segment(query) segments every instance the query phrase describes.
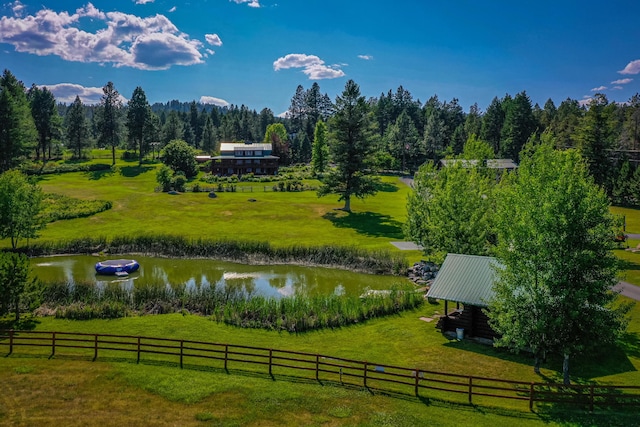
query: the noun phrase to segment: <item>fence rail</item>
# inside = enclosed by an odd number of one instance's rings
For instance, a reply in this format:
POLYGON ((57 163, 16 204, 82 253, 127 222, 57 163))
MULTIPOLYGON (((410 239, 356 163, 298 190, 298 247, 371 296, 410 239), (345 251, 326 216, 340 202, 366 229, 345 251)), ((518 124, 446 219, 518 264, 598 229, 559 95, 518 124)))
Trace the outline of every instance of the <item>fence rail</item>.
POLYGON ((45 347, 51 349, 50 355, 54 356, 67 349, 72 355, 86 356, 92 352, 93 360, 98 359, 99 355, 117 352, 134 353, 138 364, 144 354, 167 357, 182 368, 186 359, 192 364, 205 363, 212 368, 259 371, 273 376, 276 369, 278 373, 313 379, 317 381, 330 381, 344 385, 361 386, 368 389, 438 398, 455 401, 465 400, 470 404, 482 404, 490 400, 511 400, 527 402, 529 410, 533 410, 536 403, 556 403, 577 405, 590 410, 614 406, 640 406, 640 386, 586 385, 569 385, 516 381, 463 375, 390 365, 310 353, 222 343, 139 336, 60 332, 0 330, 0 346, 8 348, 8 356, 18 347, 45 347))

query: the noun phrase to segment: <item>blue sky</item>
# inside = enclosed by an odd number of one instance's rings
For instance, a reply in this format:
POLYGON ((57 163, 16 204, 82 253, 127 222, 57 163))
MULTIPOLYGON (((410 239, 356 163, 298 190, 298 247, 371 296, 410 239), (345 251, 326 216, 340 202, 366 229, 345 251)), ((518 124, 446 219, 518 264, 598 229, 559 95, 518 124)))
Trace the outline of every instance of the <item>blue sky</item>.
POLYGON ((506 1, 420 0, 370 1, 360 0, 130 0, 96 0, 89 2, 66 0, 25 0, 0 4, 0 67, 9 69, 29 87, 32 83, 49 87, 60 101, 70 102, 79 94, 87 104, 99 100, 102 87, 110 80, 126 99, 140 85, 151 103, 175 100, 244 105, 256 111, 268 106, 276 115, 286 111, 298 84, 308 88, 315 82, 334 100, 348 79, 356 80, 365 96, 372 97, 401 85, 423 102, 435 94, 442 100, 457 98, 466 111, 475 101, 483 111, 493 98, 526 90, 533 102, 542 105, 550 97, 558 105, 567 97, 583 101, 599 91, 612 101, 624 102, 640 90, 640 1, 565 0, 529 2, 506 1))

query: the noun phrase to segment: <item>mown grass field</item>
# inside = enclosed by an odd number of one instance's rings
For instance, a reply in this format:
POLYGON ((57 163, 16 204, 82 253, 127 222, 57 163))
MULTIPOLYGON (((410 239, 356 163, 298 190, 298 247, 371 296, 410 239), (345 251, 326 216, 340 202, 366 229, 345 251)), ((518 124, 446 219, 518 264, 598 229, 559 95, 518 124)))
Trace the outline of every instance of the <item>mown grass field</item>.
MULTIPOLYGON (((148 361, 136 365, 133 358, 98 359, 64 357, 64 352, 49 360, 47 349, 17 349, 10 357, 0 353, 0 425, 203 425, 315 425, 322 426, 359 425, 367 426, 466 425, 508 426, 517 425, 638 425, 636 413, 616 410, 593 414, 550 407, 529 414, 525 404, 506 402, 495 407, 459 405, 435 399, 370 392, 357 387, 343 387, 287 377, 237 372, 227 373, 176 367, 176 362, 148 361)), ((403 239, 401 227, 405 217, 406 186, 394 177, 384 177, 385 189, 373 198, 353 201, 351 215, 333 209, 342 206, 335 197, 317 198, 314 192, 290 193, 221 193, 217 199, 209 199, 206 193, 188 193, 175 196, 155 192, 155 166, 120 162, 115 172, 69 174, 45 176, 40 183, 45 191, 86 199, 112 200, 114 208, 93 217, 52 223, 42 232, 42 240, 99 235, 111 236, 121 233, 158 233, 269 241, 272 245, 309 244, 336 244, 395 250, 389 242, 403 239)), ((435 329, 435 325, 418 319, 443 313, 443 304, 426 304, 420 309, 350 327, 297 334, 235 328, 193 315, 143 316, 113 320, 71 321, 46 318, 36 319, 35 330, 126 334, 233 343, 325 354, 377 363, 525 381, 556 381, 561 379, 561 361, 553 359, 543 366, 542 376, 534 375, 530 358, 470 342, 449 341, 435 329)), ((617 348, 571 360, 572 381, 640 385, 640 306, 634 308, 628 332, 617 348)), ((640 285, 640 277, 633 276, 634 265, 640 266, 640 254, 617 251, 630 262, 625 279, 640 285)), ((640 212, 627 210, 627 232, 640 232, 640 212)), ((420 258, 419 252, 408 252, 409 260, 420 258)))

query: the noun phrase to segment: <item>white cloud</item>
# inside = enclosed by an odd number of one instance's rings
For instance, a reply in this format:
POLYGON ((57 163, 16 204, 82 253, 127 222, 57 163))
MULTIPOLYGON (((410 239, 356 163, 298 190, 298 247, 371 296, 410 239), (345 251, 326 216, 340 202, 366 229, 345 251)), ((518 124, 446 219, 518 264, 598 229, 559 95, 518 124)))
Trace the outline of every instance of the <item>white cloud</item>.
POLYGON ((612 90, 621 90, 624 88, 621 86, 616 86, 612 87, 612 90))
POLYGON ((640 60, 635 60, 630 62, 629 62, 623 70, 618 71, 618 73, 623 74, 639 74, 640 72, 640 60))
POLYGON ((289 111, 287 110, 277 115, 277 117, 285 119, 290 117, 291 115, 289 111))
MULTIPOLYGON (((67 83, 59 83, 61 84, 47 85, 39 85, 42 87, 46 87, 55 97, 57 102, 60 102, 69 104, 73 102, 78 95, 83 103, 87 105, 99 104, 103 93, 103 87, 85 87, 77 84, 67 83)), ((120 94, 120 98, 121 102, 126 103, 128 100, 120 94)))
POLYGON ((201 96, 200 101, 200 103, 205 104, 211 104, 222 107, 223 107, 231 105, 226 100, 214 97, 208 96, 201 96))
POLYGON ((178 9, 176 8, 178 7, 174 6, 167 11, 170 13, 172 13, 176 11, 178 9))
POLYGON ((626 78, 617 80, 611 82, 611 84, 627 84, 633 81, 633 79, 631 78, 626 78))
POLYGON ((72 14, 66 11, 58 12, 48 9, 42 9, 35 14, 24 17, 0 17, 0 43, 12 44, 16 51, 34 54, 40 56, 55 55, 67 61, 106 64, 111 64, 116 67, 129 67, 146 70, 154 70, 167 69, 174 65, 190 65, 202 63, 203 54, 199 51, 203 48, 202 42, 190 39, 188 35, 179 31, 177 27, 164 15, 157 15, 144 18, 116 11, 104 13, 90 3, 79 9, 72 14), (84 17, 94 18, 94 25, 103 23, 105 27, 92 32, 83 31, 79 19, 84 17))
POLYGON ((372 60, 373 58, 373 56, 371 55, 358 55, 358 58, 365 60, 372 60))
POLYGON ((345 73, 335 65, 330 67, 330 66, 325 65, 325 62, 315 55, 297 54, 289 54, 285 56, 277 59, 273 64, 274 70, 278 71, 282 69, 298 68, 302 68, 303 73, 309 76, 310 80, 332 79, 345 76, 345 73))
POLYGON ((229 0, 237 4, 241 4, 248 3, 246 4, 250 7, 256 8, 260 8, 261 6, 259 2, 259 0, 229 0))
POLYGON ((18 0, 15 1, 15 2, 11 4, 11 7, 15 17, 21 17, 23 13, 26 8, 26 6, 18 0))
POLYGON ((207 54, 210 55, 214 55, 215 53, 215 51, 211 49, 206 49, 207 54))
POLYGON ((600 87, 592 88, 591 90, 592 92, 596 92, 605 90, 608 88, 605 86, 598 86, 600 87))
POLYGON ((582 100, 579 100, 578 102, 581 107, 585 107, 589 105, 591 103, 592 99, 590 95, 585 95, 582 100))
POLYGON ((133 0, 136 2, 134 3, 139 5, 143 4, 152 3, 155 1, 153 0, 133 0))
POLYGON ((216 34, 207 34, 206 33, 205 38, 208 43, 213 46, 222 46, 222 41, 218 35, 216 34))

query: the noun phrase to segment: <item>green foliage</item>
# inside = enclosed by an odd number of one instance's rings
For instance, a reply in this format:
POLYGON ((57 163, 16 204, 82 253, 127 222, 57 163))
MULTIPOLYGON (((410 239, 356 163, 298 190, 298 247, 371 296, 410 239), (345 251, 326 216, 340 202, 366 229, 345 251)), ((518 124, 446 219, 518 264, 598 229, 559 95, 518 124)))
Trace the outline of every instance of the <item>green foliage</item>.
POLYGON ((85 117, 83 104, 78 95, 74 100, 65 117, 66 125, 66 136, 69 148, 73 150, 76 158, 81 158, 83 149, 89 146, 88 141, 89 131, 87 121, 85 117))
POLYGON ((461 157, 462 159, 469 160, 474 160, 481 161, 495 158, 495 154, 490 144, 477 138, 475 134, 471 134, 464 145, 463 151, 461 157))
POLYGON ((151 110, 144 91, 139 85, 135 89, 128 103, 127 118, 126 126, 128 130, 129 139, 134 143, 138 150, 139 158, 139 164, 141 164, 147 147, 145 147, 145 132, 151 117, 151 110))
POLYGON ((36 296, 38 287, 36 281, 31 276, 30 266, 28 257, 23 254, 8 252, 0 252, 0 315, 4 315, 11 310, 14 310, 16 322, 20 319, 21 301, 25 300, 28 295, 33 300, 37 300, 36 296))
POLYGON ((197 163, 195 157, 197 151, 183 140, 173 140, 164 147, 162 154, 164 164, 171 168, 176 173, 181 172, 188 178, 195 177, 198 173, 197 163))
POLYGON ((353 80, 349 80, 346 84, 341 96, 336 98, 336 111, 330 122, 332 133, 330 148, 331 158, 335 166, 322 178, 322 185, 318 191, 319 198, 330 194, 339 194, 339 201, 345 201, 343 210, 351 212, 351 197, 363 198, 376 194, 378 187, 378 182, 371 174, 370 167, 373 161, 374 147, 370 140, 372 135, 369 123, 369 109, 365 99, 360 93, 359 87, 353 80))
POLYGON ((480 255, 489 254, 492 231, 490 218, 493 209, 492 192, 492 185, 495 181, 479 167, 469 167, 462 159, 438 170, 430 163, 422 166, 415 176, 413 191, 408 197, 407 206, 408 217, 404 228, 405 234, 413 241, 423 246, 428 254, 449 253, 480 255))
POLYGON ((31 175, 38 175, 53 174, 77 172, 95 172, 112 170, 112 165, 101 163, 59 163, 49 162, 44 167, 31 163, 26 163, 21 166, 20 170, 26 174, 31 175))
POLYGON ((13 170, 0 174, 0 238, 11 238, 11 247, 15 249, 22 238, 29 239, 38 237, 38 231, 46 226, 40 214, 43 195, 42 190, 19 171, 13 170))
POLYGON ((34 84, 28 91, 28 95, 32 115, 37 132, 38 138, 38 143, 36 146, 36 157, 38 158, 42 153, 43 164, 47 157, 47 151, 51 152, 51 145, 54 138, 60 139, 61 135, 61 130, 62 118, 60 117, 57 109, 54 95, 45 87, 41 89, 34 84))
POLYGON ((169 192, 172 188, 172 181, 173 171, 168 166, 164 165, 159 169, 157 170, 156 175, 156 180, 160 186, 163 192, 169 192))
POLYGON ((122 114, 122 103, 120 95, 114 86, 113 82, 108 82, 103 88, 103 94, 97 116, 97 123, 99 134, 99 142, 104 146, 110 146, 112 151, 112 164, 115 165, 116 161, 116 156, 115 152, 120 143, 122 130, 121 116, 122 114))
POLYGON ((5 70, 0 80, 0 173, 4 172, 20 165, 31 149, 37 142, 37 133, 26 95, 24 86, 9 70, 5 70))
POLYGON ((44 221, 48 222, 52 222, 60 220, 88 217, 112 208, 112 203, 108 201, 98 200, 84 200, 58 194, 49 193, 45 195, 42 201, 42 207, 41 216, 44 221))
POLYGON ((617 296, 611 289, 617 282, 618 263, 611 250, 614 234, 613 220, 609 210, 607 196, 592 181, 582 157, 576 150, 558 151, 553 150, 553 141, 544 140, 542 145, 530 147, 515 174, 510 175, 498 193, 495 224, 498 237, 497 255, 504 268, 498 269, 499 279, 495 286, 495 298, 490 305, 489 316, 494 327, 502 336, 496 343, 516 350, 529 349, 539 358, 549 351, 565 357, 565 382, 569 382, 568 369, 568 357, 589 352, 596 348, 612 344, 625 328, 624 312, 629 308, 615 304, 617 296))
POLYGON ((316 174, 320 174, 324 172, 327 167, 329 158, 329 151, 327 143, 327 128, 325 123, 320 119, 316 124, 314 132, 314 139, 312 153, 312 171, 316 174))

